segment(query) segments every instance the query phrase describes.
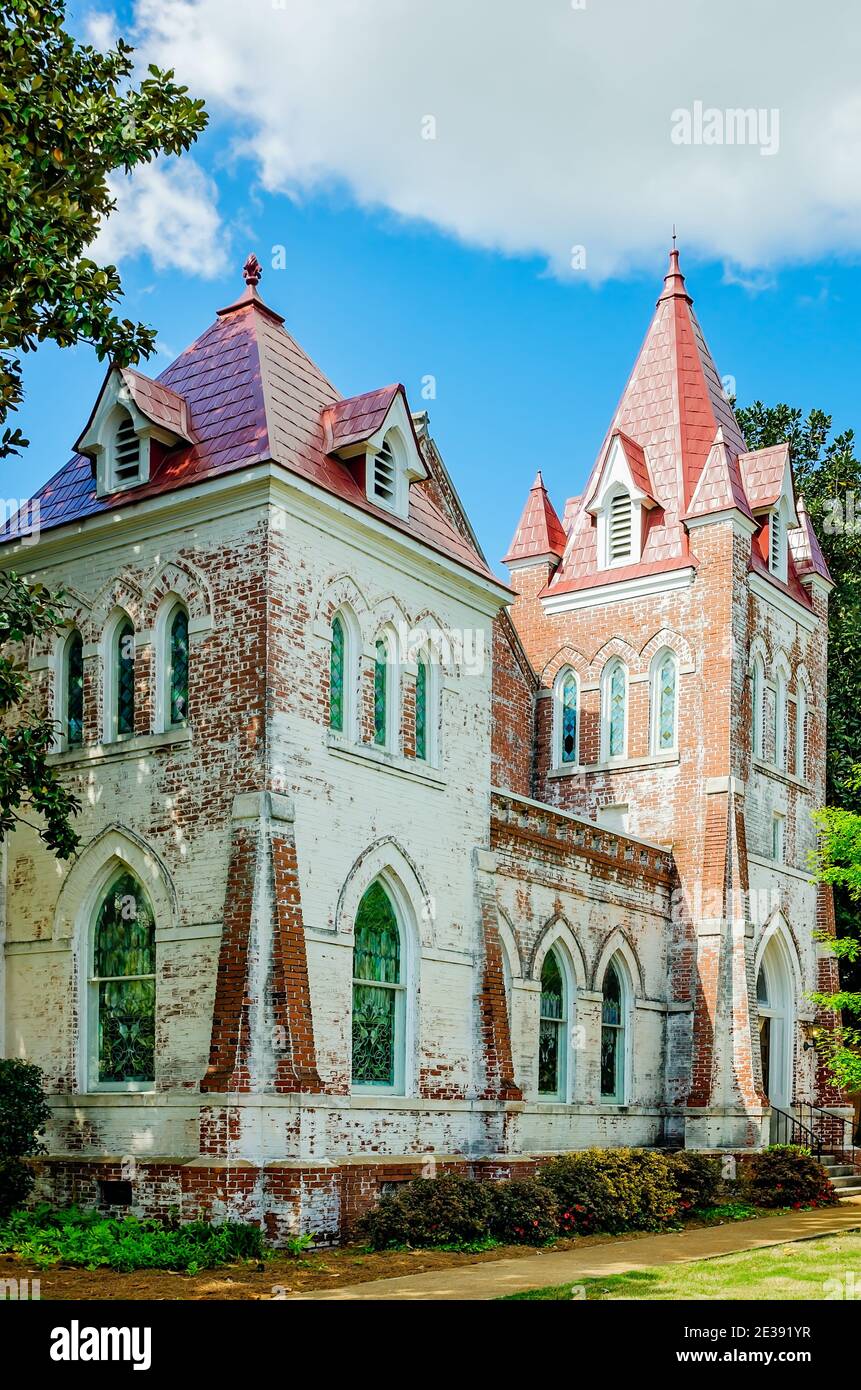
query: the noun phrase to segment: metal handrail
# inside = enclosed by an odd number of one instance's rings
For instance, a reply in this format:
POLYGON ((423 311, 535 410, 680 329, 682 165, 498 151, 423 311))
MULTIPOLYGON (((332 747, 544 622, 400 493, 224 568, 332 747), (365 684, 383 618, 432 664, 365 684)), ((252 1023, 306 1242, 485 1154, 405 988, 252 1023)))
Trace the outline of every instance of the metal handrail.
POLYGON ((854 1167, 861 1164, 861 1151, 856 1143, 854 1119, 833 1112, 809 1102, 800 1102, 797 1107, 801 1115, 809 1120, 809 1128, 820 1135, 822 1147, 838 1152, 854 1167))
POLYGON ((772 1143, 782 1144, 796 1144, 809 1149, 817 1161, 821 1161, 823 1149, 821 1137, 811 1128, 804 1124, 793 1114, 783 1111, 771 1105, 771 1113, 773 1122, 771 1136, 772 1143))

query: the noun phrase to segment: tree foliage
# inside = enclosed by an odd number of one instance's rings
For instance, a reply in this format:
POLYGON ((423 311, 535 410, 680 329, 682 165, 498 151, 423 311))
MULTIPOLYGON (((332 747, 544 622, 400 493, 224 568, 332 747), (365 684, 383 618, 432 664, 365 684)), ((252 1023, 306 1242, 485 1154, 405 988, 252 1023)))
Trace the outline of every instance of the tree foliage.
MULTIPOLYGON (((77 42, 65 29, 65 4, 58 0, 0 0, 0 458, 24 451, 28 442, 8 420, 23 400, 22 359, 47 340, 63 347, 88 342, 101 360, 108 357, 121 365, 134 364, 154 351, 155 330, 118 315, 121 281, 114 265, 100 265, 86 254, 103 220, 115 209, 108 178, 164 155, 186 151, 207 123, 203 105, 173 81, 173 74, 150 66, 143 80, 134 82, 132 49, 121 40, 108 54, 77 42)), ((40 816, 39 834, 58 855, 68 857, 78 840, 69 822, 77 807, 48 761, 55 730, 28 705, 29 681, 17 644, 55 632, 63 620, 63 594, 50 594, 7 572, 0 584, 0 834, 32 810, 40 816)))

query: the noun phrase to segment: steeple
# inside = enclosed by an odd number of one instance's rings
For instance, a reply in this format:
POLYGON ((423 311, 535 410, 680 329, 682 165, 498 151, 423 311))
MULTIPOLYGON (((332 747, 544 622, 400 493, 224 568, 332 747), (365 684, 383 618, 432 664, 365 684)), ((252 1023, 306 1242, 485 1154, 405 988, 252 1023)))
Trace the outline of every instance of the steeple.
POLYGON ((511 566, 519 566, 530 561, 550 561, 555 565, 564 552, 566 541, 565 530, 548 496, 540 469, 536 475, 508 553, 502 563, 511 566))

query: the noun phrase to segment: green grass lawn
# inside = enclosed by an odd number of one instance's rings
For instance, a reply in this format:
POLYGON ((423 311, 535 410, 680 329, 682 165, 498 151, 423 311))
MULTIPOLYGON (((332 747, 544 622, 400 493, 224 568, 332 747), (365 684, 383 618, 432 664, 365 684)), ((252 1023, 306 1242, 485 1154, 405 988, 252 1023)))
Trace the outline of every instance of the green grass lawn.
POLYGON ((640 1299, 666 1301, 685 1299, 708 1300, 820 1300, 857 1297, 861 1290, 861 1233, 844 1233, 710 1259, 594 1279, 508 1296, 514 1300, 568 1300, 585 1296, 587 1300, 617 1300, 640 1299))

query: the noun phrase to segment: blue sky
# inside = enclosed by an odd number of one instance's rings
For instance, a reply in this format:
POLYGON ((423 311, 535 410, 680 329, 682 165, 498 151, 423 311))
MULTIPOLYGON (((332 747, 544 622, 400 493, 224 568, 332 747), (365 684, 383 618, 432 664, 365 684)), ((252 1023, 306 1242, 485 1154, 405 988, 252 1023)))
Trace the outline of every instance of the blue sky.
MULTIPOLYGON (((119 258, 126 294, 123 312, 157 326, 163 355, 146 368, 156 374, 241 290, 241 262, 254 249, 264 265, 263 297, 285 315, 288 328, 345 395, 400 379, 414 408, 429 408, 432 431, 492 564, 499 566, 536 469, 541 468, 557 508, 582 485, 650 318, 665 267, 672 217, 678 224, 683 269, 719 371, 734 376, 742 404, 758 398, 829 410, 838 429, 861 423, 857 387, 861 268, 852 236, 822 249, 749 245, 736 259, 709 243, 688 179, 664 178, 660 201, 665 221, 636 236, 640 207, 630 206, 631 241, 599 275, 567 274, 553 258, 552 232, 525 226, 507 239, 502 203, 495 227, 476 227, 468 209, 463 227, 445 209, 466 208, 467 193, 459 170, 434 176, 436 205, 405 216, 403 186, 389 195, 334 167, 308 177, 294 153, 290 172, 272 168, 259 150, 267 137, 264 114, 252 130, 224 89, 205 94, 214 120, 192 155, 219 225, 205 229, 209 250, 186 250, 181 266, 171 263, 171 250, 126 232, 119 258), (422 379, 436 378, 436 399, 422 401, 422 379), (273 248, 285 247, 286 269, 271 269, 273 248)), ((104 370, 89 349, 41 350, 24 363, 27 400, 19 421, 32 444, 23 464, 7 463, 7 494, 26 496, 63 463, 89 412, 104 370)), ((516 207, 520 189, 535 202, 535 174, 513 162, 505 167, 503 195, 516 207)), ((290 119, 302 130, 308 125, 298 104, 285 118, 282 138, 291 147, 290 119)), ((689 150, 691 178, 710 155, 707 150, 689 150)), ((502 185, 488 173, 488 203, 502 185)), ((74 19, 80 30, 93 22, 81 9, 74 19)), ((146 0, 150 29, 159 0, 146 0)), ((218 0, 192 0, 195 6, 216 5, 218 0)))

